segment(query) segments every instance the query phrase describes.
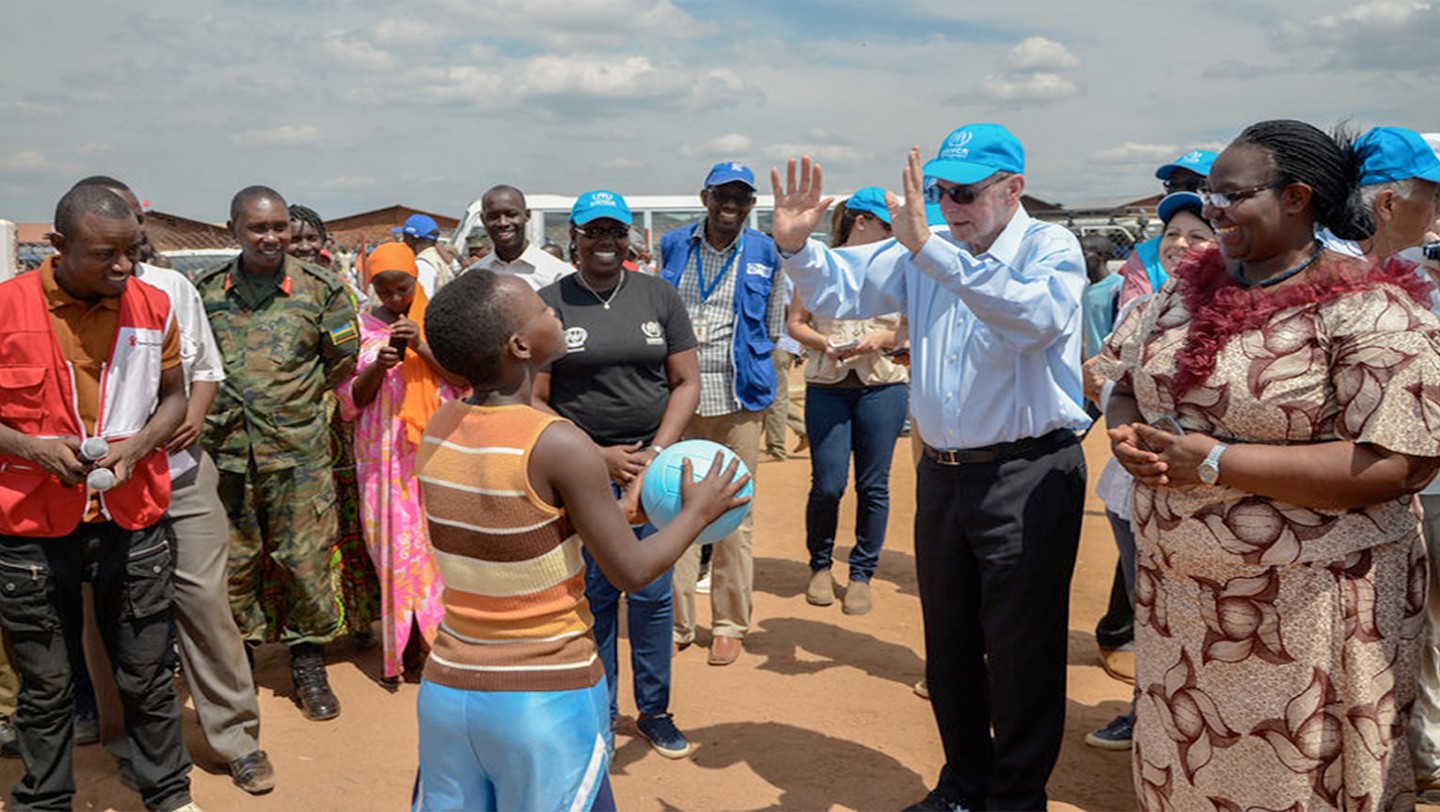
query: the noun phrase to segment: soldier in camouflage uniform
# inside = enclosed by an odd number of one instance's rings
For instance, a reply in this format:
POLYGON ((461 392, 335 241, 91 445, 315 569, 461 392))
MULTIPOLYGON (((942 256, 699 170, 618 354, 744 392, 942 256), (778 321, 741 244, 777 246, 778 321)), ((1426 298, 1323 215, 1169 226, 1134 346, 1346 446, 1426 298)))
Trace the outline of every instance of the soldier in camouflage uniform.
POLYGON ((352 371, 359 342, 356 312, 339 277, 286 255, 291 229, 287 205, 278 193, 265 187, 247 187, 232 199, 230 228, 243 247, 240 256, 197 277, 196 283, 223 357, 226 377, 208 415, 202 440, 220 471, 219 492, 231 521, 230 602, 241 634, 252 647, 265 641, 267 626, 263 597, 268 588, 277 593, 279 638, 289 646, 297 697, 307 718, 320 720, 338 717, 341 709, 325 674, 322 645, 337 636, 340 620, 331 559, 337 535, 335 490, 330 465, 324 392, 352 371))

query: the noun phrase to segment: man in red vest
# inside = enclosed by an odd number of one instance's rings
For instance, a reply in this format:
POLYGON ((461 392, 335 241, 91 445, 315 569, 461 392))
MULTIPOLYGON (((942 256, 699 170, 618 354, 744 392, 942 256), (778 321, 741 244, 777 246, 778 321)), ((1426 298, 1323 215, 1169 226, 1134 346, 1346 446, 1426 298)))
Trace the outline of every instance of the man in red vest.
POLYGON ((172 600, 172 554, 159 526, 170 499, 169 468, 163 447, 183 419, 186 406, 178 333, 168 296, 131 276, 143 238, 126 201, 108 189, 89 185, 72 190, 58 203, 51 240, 60 256, 52 265, 0 284, 0 508, 0 620, 10 640, 22 682, 16 720, 26 773, 11 791, 10 805, 16 808, 69 808, 75 791, 72 764, 73 674, 82 628, 81 582, 92 583, 101 636, 113 664, 128 733, 134 745, 133 771, 146 808, 163 811, 192 809, 180 710, 169 671, 162 667, 172 600))

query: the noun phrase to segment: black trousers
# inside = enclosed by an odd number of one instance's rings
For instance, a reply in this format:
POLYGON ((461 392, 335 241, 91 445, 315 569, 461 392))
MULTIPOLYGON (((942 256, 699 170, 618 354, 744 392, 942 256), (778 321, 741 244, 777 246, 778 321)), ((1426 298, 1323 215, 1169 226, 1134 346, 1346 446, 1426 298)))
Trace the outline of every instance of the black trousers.
POLYGON ((15 722, 26 774, 11 791, 10 806, 16 809, 69 810, 76 789, 72 768, 74 693, 72 667, 72 655, 79 651, 83 620, 81 582, 92 582, 100 635, 113 666, 133 754, 132 767, 147 809, 169 810, 189 803, 189 758, 182 738, 181 713, 170 672, 162 667, 173 595, 171 550, 159 526, 131 532, 108 522, 82 525, 67 537, 34 539, 0 535, 0 620, 9 638, 21 683, 15 722))
POLYGON ((973 810, 1032 810, 1046 808, 1045 787, 1059 751, 1064 730, 1069 591, 1081 528, 1086 478, 1085 458, 1077 439, 1063 435, 1054 442, 1010 459, 947 467, 927 457, 918 463, 915 529, 916 564, 925 630, 928 687, 946 758, 937 789, 948 798, 973 810))

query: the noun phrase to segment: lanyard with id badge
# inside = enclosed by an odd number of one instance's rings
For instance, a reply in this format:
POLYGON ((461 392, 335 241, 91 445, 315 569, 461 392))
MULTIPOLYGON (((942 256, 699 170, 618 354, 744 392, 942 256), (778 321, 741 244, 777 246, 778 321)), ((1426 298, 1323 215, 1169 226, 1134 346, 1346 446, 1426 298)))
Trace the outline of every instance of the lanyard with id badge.
POLYGON ((709 337, 709 309, 707 303, 709 298, 720 285, 729 271, 738 263, 743 247, 743 234, 716 276, 707 287, 703 271, 703 264, 701 258, 704 248, 697 246, 694 252, 696 273, 701 305, 697 313, 692 316, 692 328, 699 344, 707 344, 709 337))

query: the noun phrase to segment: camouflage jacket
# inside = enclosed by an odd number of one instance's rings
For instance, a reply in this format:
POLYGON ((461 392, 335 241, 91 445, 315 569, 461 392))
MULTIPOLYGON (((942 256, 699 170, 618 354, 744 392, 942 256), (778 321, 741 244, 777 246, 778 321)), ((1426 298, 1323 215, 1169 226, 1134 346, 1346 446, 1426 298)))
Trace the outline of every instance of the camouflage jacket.
POLYGON ((205 422, 202 442, 221 471, 244 473, 252 456, 258 471, 264 472, 320 464, 329 457, 328 424, 323 397, 340 367, 351 362, 359 347, 357 314, 343 282, 330 272, 287 256, 274 284, 256 292, 238 276, 241 272, 240 257, 201 273, 195 281, 224 361, 225 378, 205 422))

